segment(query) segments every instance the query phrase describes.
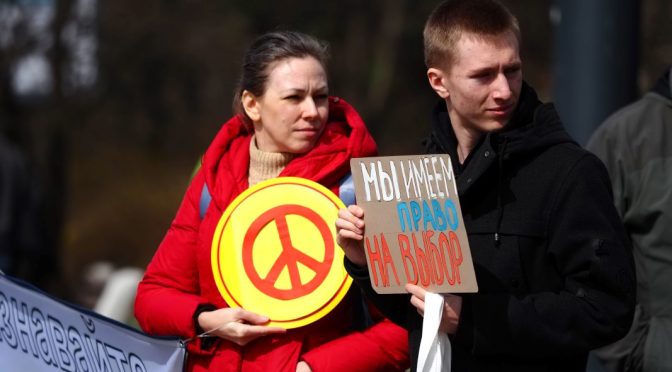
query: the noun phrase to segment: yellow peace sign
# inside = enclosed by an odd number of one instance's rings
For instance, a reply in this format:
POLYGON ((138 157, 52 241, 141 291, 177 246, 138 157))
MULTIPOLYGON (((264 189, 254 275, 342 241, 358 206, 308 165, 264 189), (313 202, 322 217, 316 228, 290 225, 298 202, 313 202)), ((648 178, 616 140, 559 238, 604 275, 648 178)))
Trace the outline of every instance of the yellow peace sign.
POLYGON ((296 328, 316 321, 333 309, 347 293, 352 281, 343 268, 343 251, 336 246, 333 225, 338 209, 345 207, 338 197, 321 185, 305 179, 292 177, 279 177, 257 184, 239 195, 224 212, 216 228, 212 244, 211 262, 215 281, 220 293, 231 307, 240 307, 269 316, 273 325, 288 328, 296 328))

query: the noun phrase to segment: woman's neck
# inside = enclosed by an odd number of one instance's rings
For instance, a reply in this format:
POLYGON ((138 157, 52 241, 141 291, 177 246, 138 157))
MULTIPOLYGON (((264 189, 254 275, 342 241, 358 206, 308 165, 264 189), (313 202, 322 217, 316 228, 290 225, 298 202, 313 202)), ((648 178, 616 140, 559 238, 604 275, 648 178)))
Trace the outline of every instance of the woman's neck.
POLYGON ((258 183, 278 176, 291 160, 296 156, 295 154, 287 153, 265 152, 258 149, 255 138, 253 137, 250 144, 250 162, 248 176, 248 182, 250 187, 258 183))

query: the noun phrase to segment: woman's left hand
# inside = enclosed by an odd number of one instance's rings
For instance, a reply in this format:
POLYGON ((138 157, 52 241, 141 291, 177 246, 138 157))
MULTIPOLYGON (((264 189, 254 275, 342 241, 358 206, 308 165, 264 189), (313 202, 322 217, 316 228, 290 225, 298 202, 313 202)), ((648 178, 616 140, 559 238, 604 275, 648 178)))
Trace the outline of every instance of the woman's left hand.
POLYGON ((269 322, 269 318, 246 310, 242 308, 222 308, 214 311, 207 311, 200 313, 197 319, 200 327, 205 330, 208 330, 210 334, 226 339, 242 346, 258 338, 270 335, 287 333, 285 329, 278 327, 272 327, 265 325, 269 322))
MULTIPOLYGON (((439 329, 441 331, 448 334, 455 334, 458 326, 462 305, 462 297, 449 294, 444 295, 444 307, 441 322, 439 329)), ((424 317, 425 296, 426 290, 419 286, 408 283, 405 287, 406 291, 412 295, 410 302, 415 306, 419 314, 424 317)))

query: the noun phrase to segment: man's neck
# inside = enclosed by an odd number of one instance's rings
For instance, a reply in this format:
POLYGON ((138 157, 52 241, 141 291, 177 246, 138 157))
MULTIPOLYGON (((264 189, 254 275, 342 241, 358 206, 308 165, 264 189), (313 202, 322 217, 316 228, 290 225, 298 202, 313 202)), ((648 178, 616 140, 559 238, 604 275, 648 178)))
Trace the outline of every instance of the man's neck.
POLYGON ((471 152, 478 144, 484 134, 478 131, 468 129, 453 122, 452 124, 455 135, 458 143, 457 148, 458 159, 460 164, 464 164, 465 161, 471 152))

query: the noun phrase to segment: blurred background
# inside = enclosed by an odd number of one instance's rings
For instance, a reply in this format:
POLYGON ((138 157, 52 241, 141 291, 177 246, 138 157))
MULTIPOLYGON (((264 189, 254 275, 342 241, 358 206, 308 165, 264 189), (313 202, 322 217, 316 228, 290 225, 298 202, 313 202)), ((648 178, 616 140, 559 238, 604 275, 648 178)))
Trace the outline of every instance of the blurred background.
MULTIPOLYGON (((332 56, 329 67, 331 93, 345 98, 359 110, 373 134, 383 155, 419 153, 435 98, 426 81, 422 52, 422 26, 437 0, 243 1, 151 0, 0 0, 0 119, 2 163, 11 164, 0 172, 0 185, 14 192, 0 195, 0 252, 6 256, 5 272, 24 278, 60 298, 91 307, 101 283, 116 268, 146 266, 172 220, 196 163, 223 122, 231 116, 231 100, 243 52, 255 36, 274 29, 294 29, 315 35, 330 42, 332 56), (10 232, 2 209, 24 225, 10 232)), ((523 37, 524 76, 545 101, 555 100, 567 126, 581 144, 607 115, 646 92, 672 59, 672 3, 668 0, 504 0, 520 20, 523 37)))

